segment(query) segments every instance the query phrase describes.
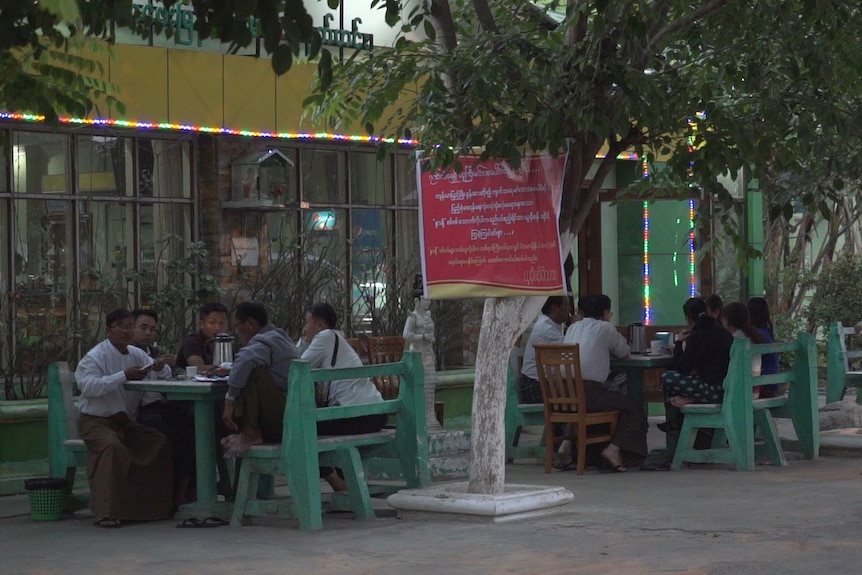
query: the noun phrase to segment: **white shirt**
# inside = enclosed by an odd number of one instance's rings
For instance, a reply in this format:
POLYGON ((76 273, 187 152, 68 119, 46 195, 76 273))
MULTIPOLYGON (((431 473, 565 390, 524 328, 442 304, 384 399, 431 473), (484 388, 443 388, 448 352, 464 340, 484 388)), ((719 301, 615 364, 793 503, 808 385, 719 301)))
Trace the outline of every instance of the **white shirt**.
MULTIPOLYGON (((145 392, 127 391, 122 386, 127 380, 124 372, 127 368, 153 365, 153 361, 146 352, 129 344, 126 353, 122 353, 107 339, 92 348, 80 361, 75 372, 76 383, 81 391, 78 407, 81 413, 102 417, 107 417, 123 411, 134 419, 145 392)), ((168 379, 171 374, 170 366, 166 365, 160 372, 149 371, 149 379, 168 379)))
POLYGON ((569 326, 564 338, 565 343, 580 344, 580 362, 583 379, 602 383, 606 381, 610 373, 610 360, 612 356, 619 359, 627 357, 630 353, 630 349, 625 339, 610 322, 591 318, 585 318, 569 326))
MULTIPOLYGON (((762 358, 760 354, 752 354, 752 375, 756 377, 760 376, 762 369, 762 358)), ((732 335, 737 338, 745 338, 747 337, 741 329, 737 329, 732 335)))
POLYGON ((535 358, 535 344, 550 343, 562 343, 563 339, 563 324, 554 322, 548 315, 541 314, 536 321, 525 347, 521 373, 526 376, 538 381, 537 368, 535 358))
MULTIPOLYGON (((317 333, 309 344, 302 342, 298 346, 302 352, 301 359, 309 361, 311 368, 336 368, 359 367, 363 365, 361 360, 352 347, 336 330, 326 329, 317 333), (338 349, 334 364, 332 358, 335 347, 335 338, 338 338, 338 349)), ((383 398, 372 381, 367 378, 360 378, 324 382, 324 396, 327 400, 327 406, 341 406, 381 402, 383 398)))

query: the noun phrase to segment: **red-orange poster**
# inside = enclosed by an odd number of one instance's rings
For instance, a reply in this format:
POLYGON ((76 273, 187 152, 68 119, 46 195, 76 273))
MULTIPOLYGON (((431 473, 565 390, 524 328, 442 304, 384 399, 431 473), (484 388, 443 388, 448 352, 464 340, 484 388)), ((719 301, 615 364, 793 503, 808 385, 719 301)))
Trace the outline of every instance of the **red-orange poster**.
POLYGON ((565 157, 552 158, 546 155, 525 156, 520 167, 515 170, 504 160, 489 160, 479 163, 477 157, 462 157, 463 171, 427 172, 417 169, 420 200, 420 235, 425 293, 430 298, 502 297, 525 295, 560 295, 565 293, 563 268, 558 225, 565 157))

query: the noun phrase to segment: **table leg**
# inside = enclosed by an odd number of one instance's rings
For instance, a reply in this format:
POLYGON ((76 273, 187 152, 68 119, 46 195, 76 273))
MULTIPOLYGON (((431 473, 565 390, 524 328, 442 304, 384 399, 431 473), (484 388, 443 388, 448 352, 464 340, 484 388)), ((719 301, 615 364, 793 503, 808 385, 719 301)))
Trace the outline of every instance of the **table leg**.
POLYGON ((194 401, 195 436, 196 469, 197 481, 197 500, 199 504, 206 505, 216 502, 217 498, 216 483, 216 469, 214 420, 214 403, 210 401, 194 401))
POLYGON ((644 387, 643 370, 636 368, 634 369, 626 369, 626 391, 627 395, 639 403, 643 405, 646 411, 648 407, 644 397, 644 387))

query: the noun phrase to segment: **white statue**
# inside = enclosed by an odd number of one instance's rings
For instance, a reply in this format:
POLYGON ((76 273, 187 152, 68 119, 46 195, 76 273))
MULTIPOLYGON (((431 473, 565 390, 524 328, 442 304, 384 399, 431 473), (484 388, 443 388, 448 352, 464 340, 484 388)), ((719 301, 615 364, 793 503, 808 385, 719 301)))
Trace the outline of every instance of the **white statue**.
POLYGON ((421 352, 425 378, 425 400, 427 427, 430 432, 443 429, 437 420, 434 408, 436 380, 435 354, 433 345, 435 341, 434 324, 430 311, 430 300, 418 294, 414 299, 414 309, 409 314, 403 330, 403 336, 408 350, 413 350, 421 352))

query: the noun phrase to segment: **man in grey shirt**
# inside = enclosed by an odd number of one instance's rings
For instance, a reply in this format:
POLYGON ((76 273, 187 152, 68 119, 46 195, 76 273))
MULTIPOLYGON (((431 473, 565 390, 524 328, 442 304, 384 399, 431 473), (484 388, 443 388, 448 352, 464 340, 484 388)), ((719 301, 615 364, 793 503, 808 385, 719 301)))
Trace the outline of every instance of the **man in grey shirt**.
POLYGON ((243 346, 237 354, 231 366, 222 420, 228 429, 237 432, 222 439, 226 457, 238 457, 252 445, 268 442, 280 442, 282 438, 283 423, 289 368, 292 360, 299 358, 299 353, 294 343, 283 330, 269 324, 266 310, 262 303, 253 301, 239 303, 233 313, 233 327, 238 339, 243 346))

